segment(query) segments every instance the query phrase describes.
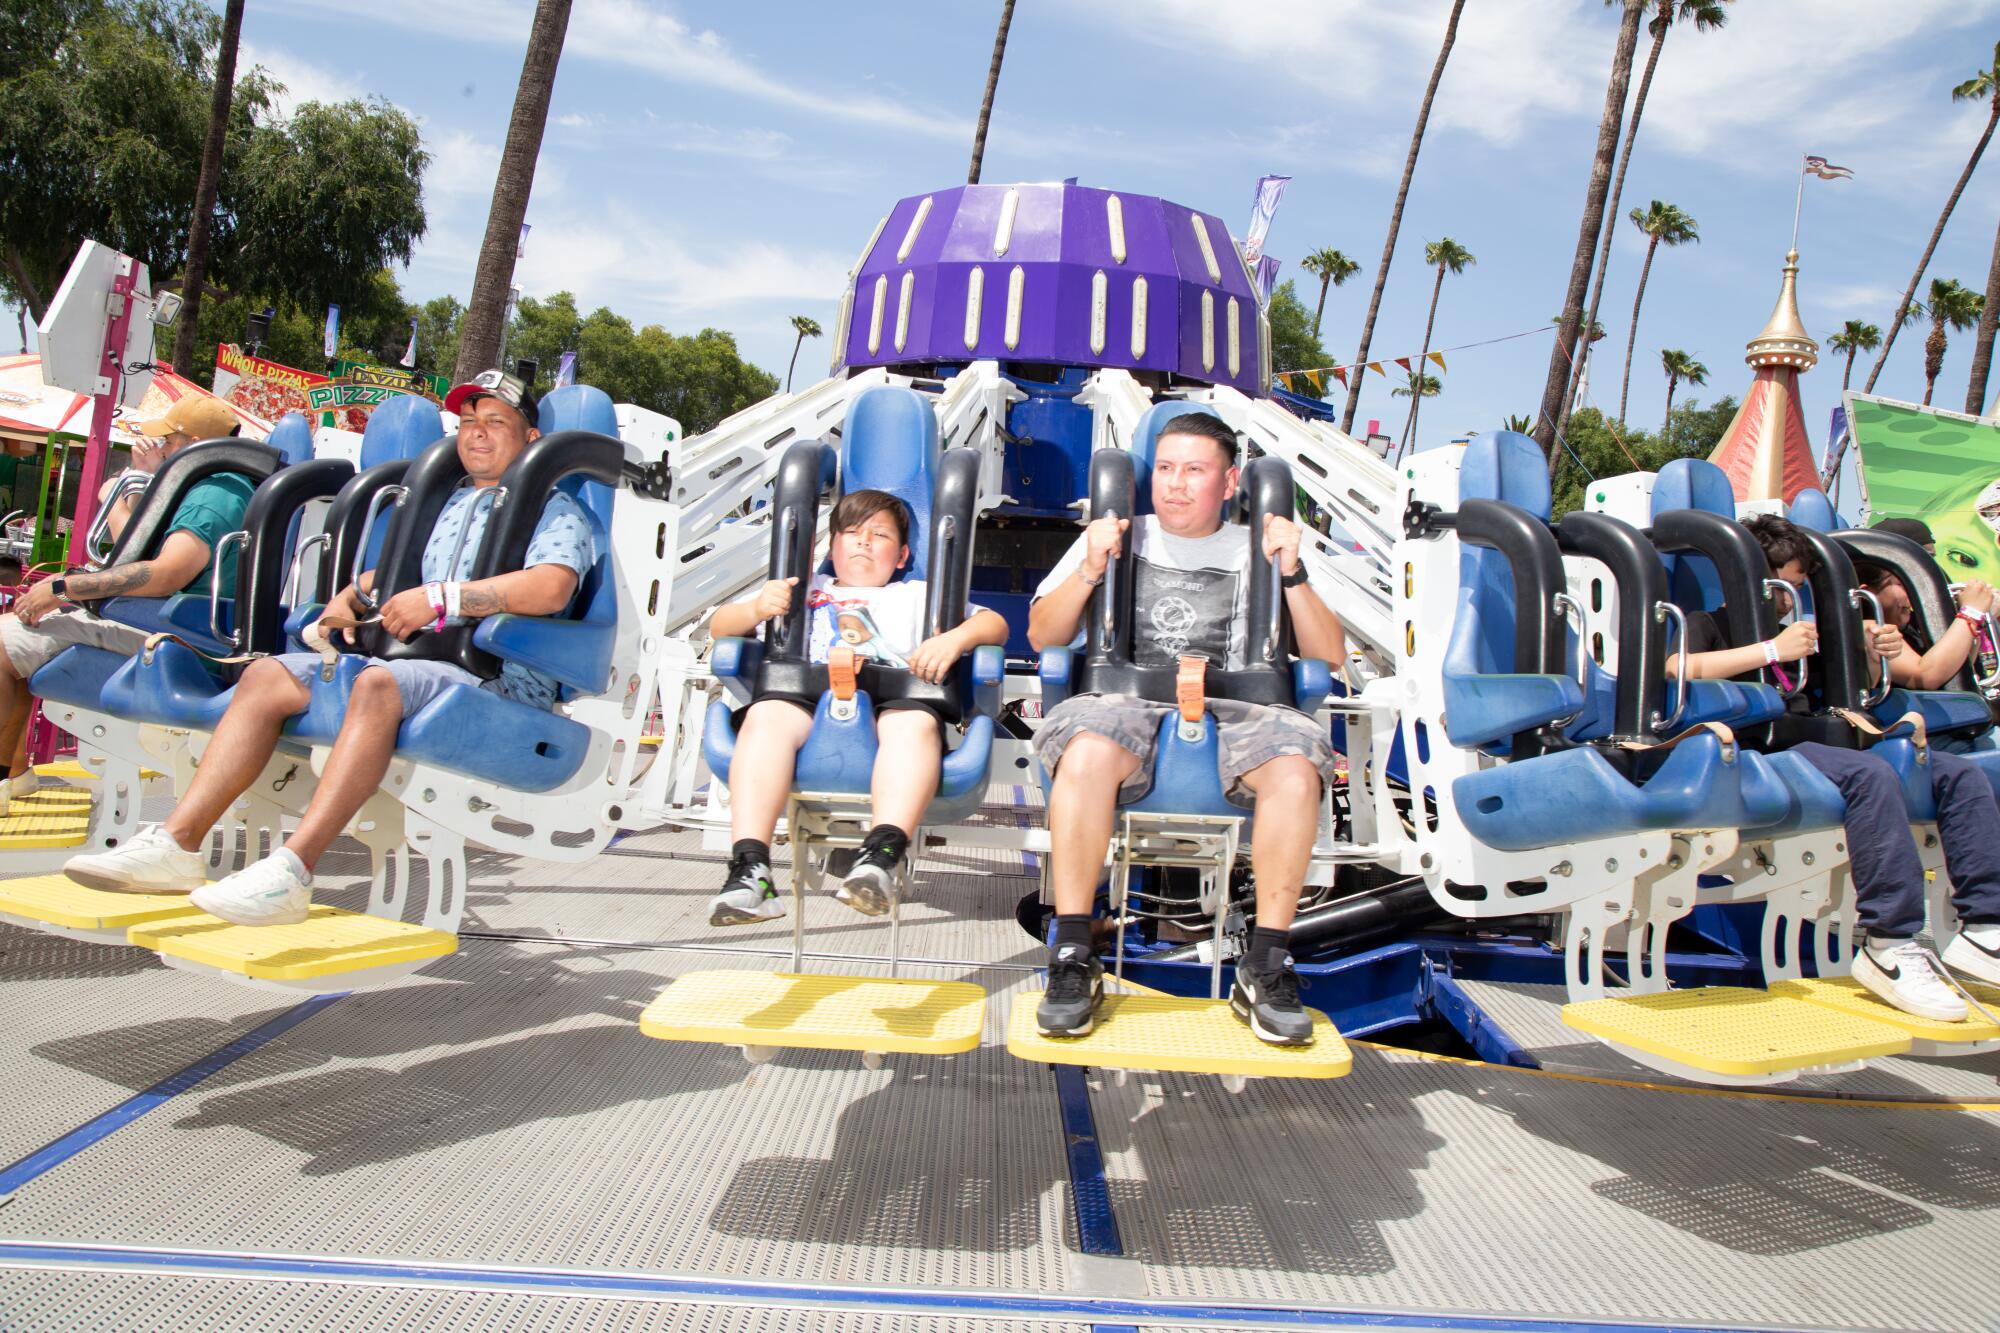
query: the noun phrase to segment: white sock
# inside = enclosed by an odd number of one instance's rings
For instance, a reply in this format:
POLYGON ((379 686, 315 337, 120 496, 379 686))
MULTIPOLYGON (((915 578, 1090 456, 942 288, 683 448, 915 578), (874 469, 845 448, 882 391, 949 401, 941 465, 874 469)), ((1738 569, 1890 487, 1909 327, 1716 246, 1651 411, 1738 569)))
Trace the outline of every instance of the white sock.
POLYGON ((313 878, 312 873, 307 868, 300 857, 287 847, 280 847, 274 855, 288 864, 297 878, 305 885, 311 886, 313 878))
POLYGON ((1989 950, 2000 948, 2000 923, 1979 923, 1963 925, 1960 933, 1981 947, 1989 950))

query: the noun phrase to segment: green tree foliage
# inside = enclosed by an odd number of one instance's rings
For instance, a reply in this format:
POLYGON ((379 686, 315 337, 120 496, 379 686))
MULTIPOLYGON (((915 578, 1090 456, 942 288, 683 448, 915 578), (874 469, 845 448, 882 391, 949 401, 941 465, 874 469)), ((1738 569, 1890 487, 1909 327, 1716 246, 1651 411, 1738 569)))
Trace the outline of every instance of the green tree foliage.
MULTIPOLYGON (((211 59, 219 33, 216 16, 197 0, 15 0, 0 18, 0 285, 40 316, 83 237, 91 237, 147 262, 156 287, 172 286, 183 264, 211 90, 211 59)), ((388 103, 299 106, 287 122, 271 115, 272 80, 254 69, 237 79, 215 215, 210 291, 222 305, 238 283, 246 296, 310 307, 364 305, 374 273, 393 260, 407 260, 425 227, 419 180, 427 162, 414 123, 388 103)))
MULTIPOLYGON (((1673 409, 1666 437, 1640 429, 1619 429, 1596 407, 1584 407, 1572 415, 1563 439, 1594 478, 1608 478, 1637 470, 1654 471, 1677 458, 1709 456, 1719 442, 1740 406, 1735 398, 1726 395, 1707 407, 1691 401, 1673 409)), ((1553 485, 1555 516, 1584 507, 1588 482, 1569 453, 1563 453, 1553 485)))
MULTIPOLYGON (((1294 281, 1288 280, 1276 287, 1267 306, 1267 314, 1271 324, 1273 373, 1320 368, 1330 364, 1330 357, 1312 330, 1312 315, 1298 298, 1294 281)), ((1305 391, 1300 380, 1300 391, 1305 391)))

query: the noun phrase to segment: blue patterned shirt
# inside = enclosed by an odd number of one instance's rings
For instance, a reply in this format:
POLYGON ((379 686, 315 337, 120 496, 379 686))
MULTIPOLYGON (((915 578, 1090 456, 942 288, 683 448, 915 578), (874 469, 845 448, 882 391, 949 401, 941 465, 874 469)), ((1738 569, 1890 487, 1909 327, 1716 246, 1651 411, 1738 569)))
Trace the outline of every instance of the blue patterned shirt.
MULTIPOLYGON (((440 514, 423 553, 422 572, 425 582, 463 581, 470 577, 491 511, 491 500, 481 500, 473 512, 473 498, 480 488, 464 487, 453 494, 440 514), (458 535, 472 512, 471 528, 461 547, 458 535), (455 566, 451 560, 455 549, 459 552, 455 566)), ((522 568, 552 563, 572 570, 580 580, 595 562, 591 524, 581 505, 567 494, 557 491, 550 493, 531 538, 522 568)), ((537 708, 552 709, 557 697, 558 682, 546 674, 511 661, 504 663, 496 690, 503 695, 537 708)))

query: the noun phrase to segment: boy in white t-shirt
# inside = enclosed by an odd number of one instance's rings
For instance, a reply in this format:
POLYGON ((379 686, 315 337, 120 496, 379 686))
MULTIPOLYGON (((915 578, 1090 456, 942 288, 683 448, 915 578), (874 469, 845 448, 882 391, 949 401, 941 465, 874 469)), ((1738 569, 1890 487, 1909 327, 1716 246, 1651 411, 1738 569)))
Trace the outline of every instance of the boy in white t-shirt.
MULTIPOLYGON (((924 580, 890 581, 909 561, 907 513, 898 499, 878 490, 858 490, 837 501, 829 517, 831 576, 816 574, 807 590, 808 659, 823 664, 835 643, 846 643, 862 658, 909 671, 925 681, 941 683, 961 656, 980 645, 1005 643, 1008 630, 1002 616, 974 606, 960 626, 920 641, 927 592, 924 580)), ((710 925, 724 926, 776 919, 785 913, 771 874, 769 844, 792 787, 798 752, 808 738, 816 700, 786 696, 764 698, 750 705, 739 726, 729 781, 733 846, 727 880, 711 906, 710 925)), ((875 821, 836 897, 867 916, 889 911, 889 885, 939 781, 943 750, 942 719, 921 701, 889 700, 877 703, 878 750, 871 791, 875 821)), ((744 636, 791 609, 797 578, 769 580, 752 596, 716 609, 709 626, 712 637, 744 636)))

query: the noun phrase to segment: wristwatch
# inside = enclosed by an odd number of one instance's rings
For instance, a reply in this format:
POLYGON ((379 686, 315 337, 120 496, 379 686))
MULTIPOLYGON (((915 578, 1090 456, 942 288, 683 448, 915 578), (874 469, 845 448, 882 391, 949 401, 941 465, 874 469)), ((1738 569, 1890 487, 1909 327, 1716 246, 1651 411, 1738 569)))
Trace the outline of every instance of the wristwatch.
POLYGON ((49 590, 56 599, 62 601, 69 601, 67 592, 68 580, 66 575, 49 580, 49 590))
POLYGON ((1286 589, 1294 588, 1306 584, 1309 580, 1309 573, 1302 560, 1294 571, 1289 574, 1281 574, 1280 582, 1282 587, 1286 589))

